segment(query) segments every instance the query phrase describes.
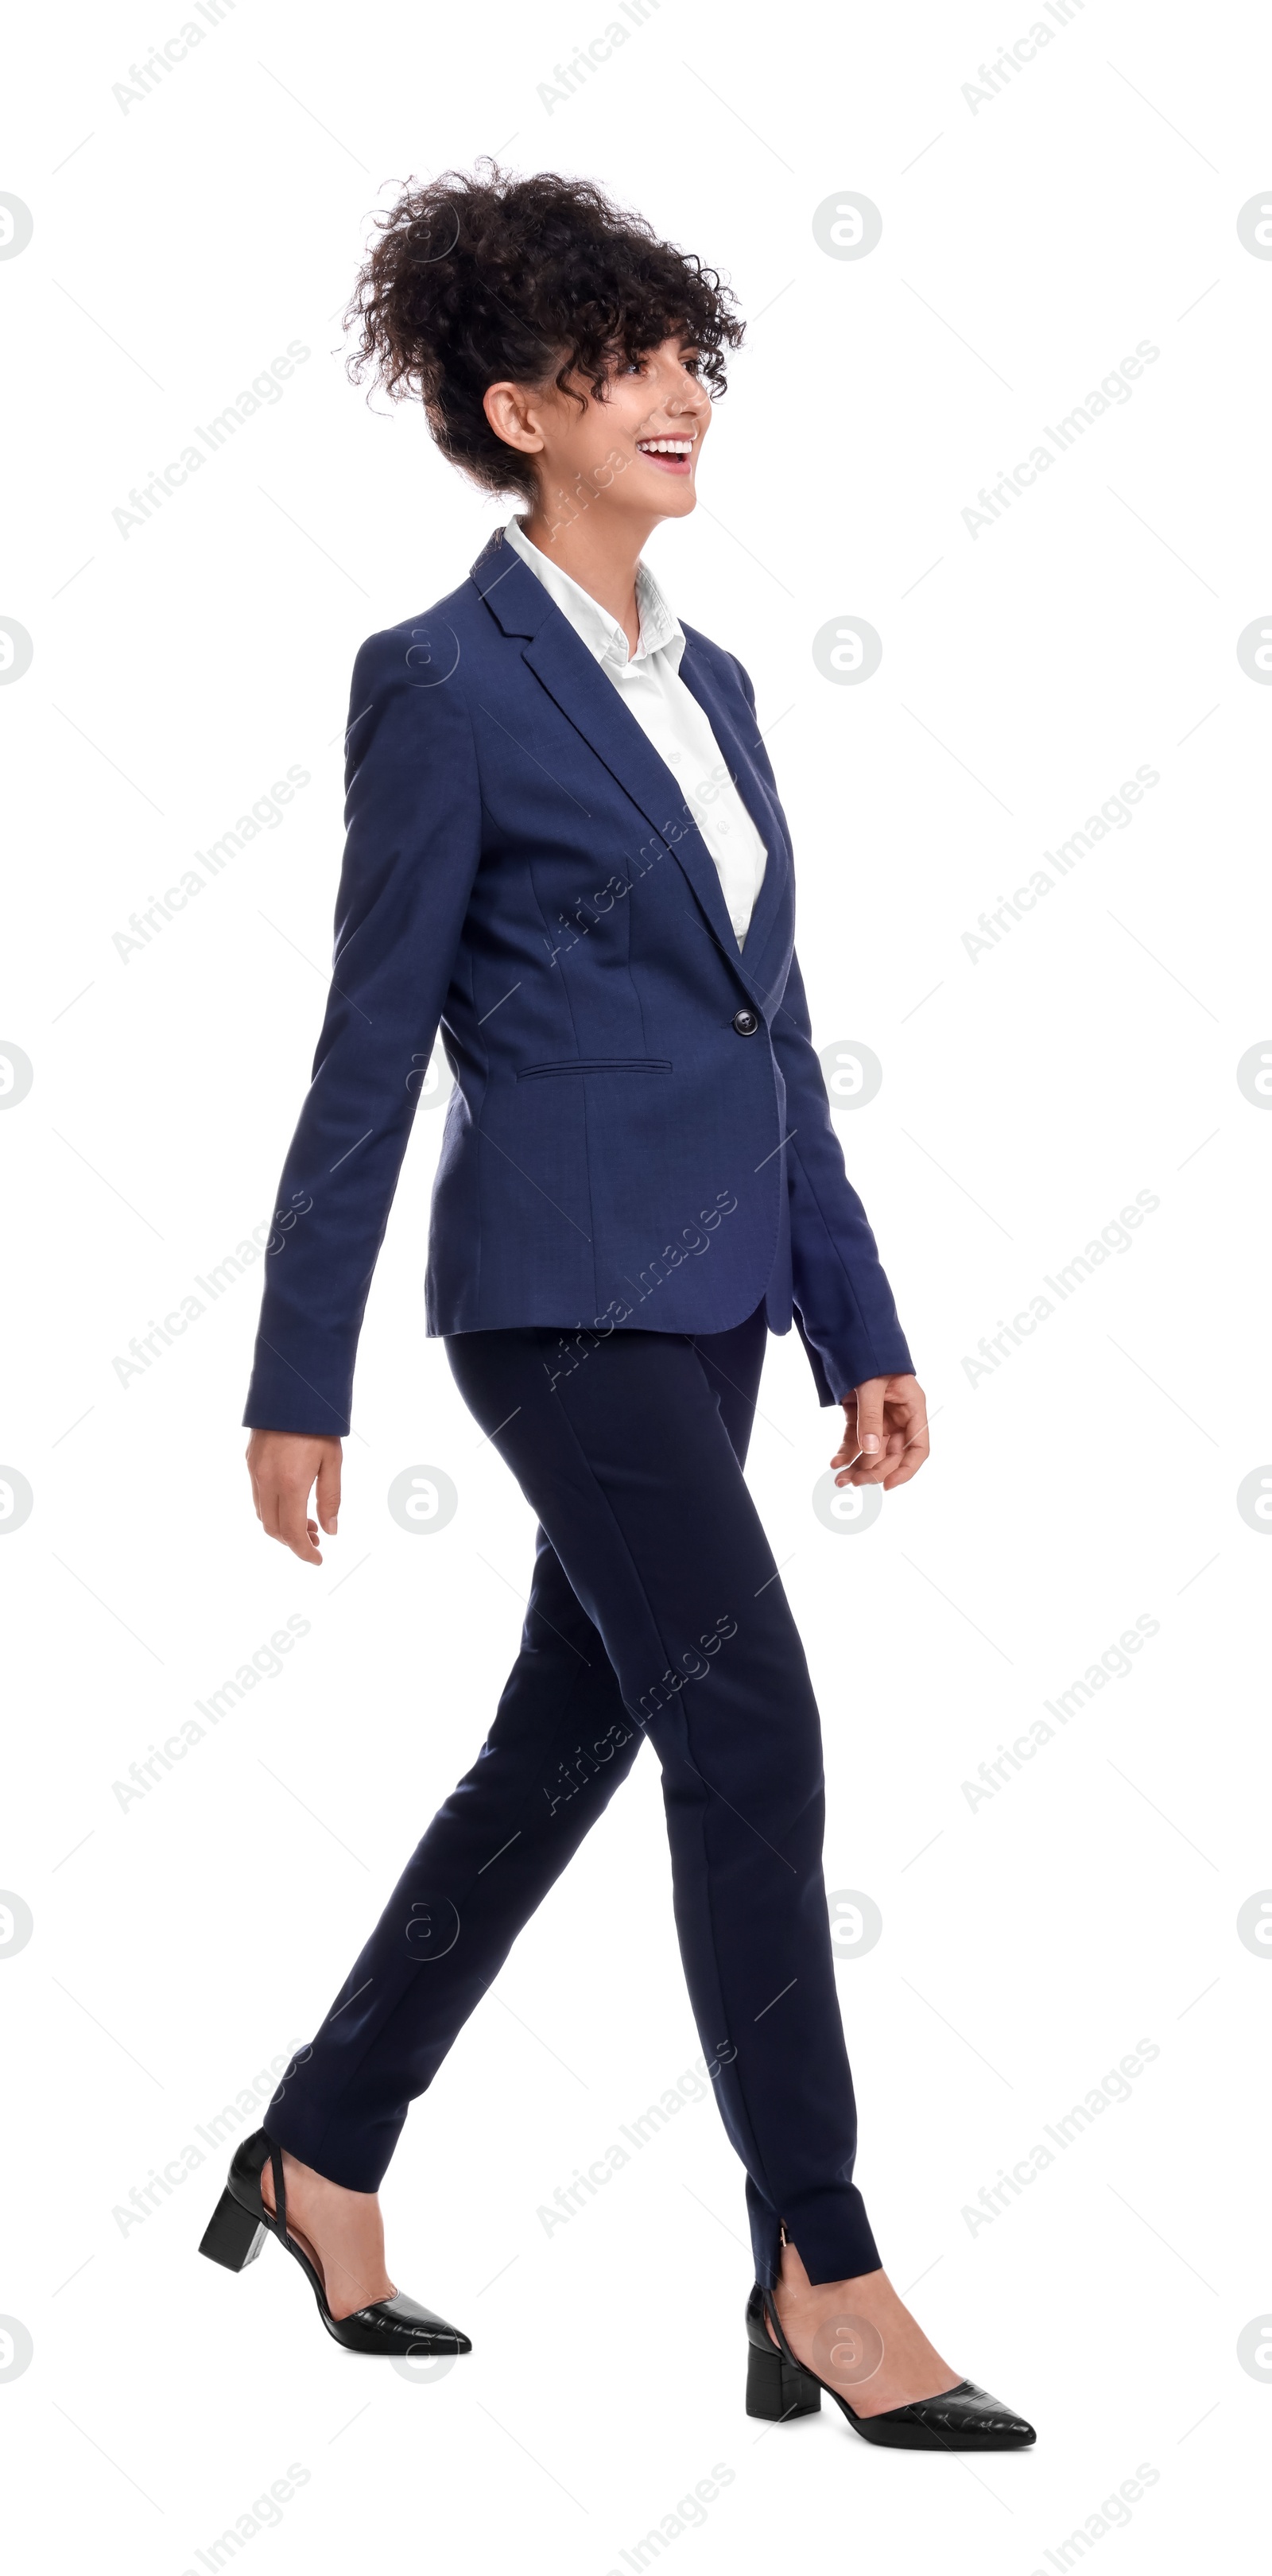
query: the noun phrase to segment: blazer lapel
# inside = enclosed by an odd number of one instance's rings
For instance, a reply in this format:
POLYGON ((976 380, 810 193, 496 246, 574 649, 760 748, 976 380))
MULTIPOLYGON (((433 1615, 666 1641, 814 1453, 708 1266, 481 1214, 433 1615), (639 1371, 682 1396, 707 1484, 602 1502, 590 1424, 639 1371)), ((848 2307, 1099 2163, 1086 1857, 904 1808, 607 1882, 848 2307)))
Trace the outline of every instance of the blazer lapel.
POLYGON ((778 804, 752 755, 748 736, 755 724, 748 707, 742 702, 742 730, 708 660, 688 635, 679 674, 706 714, 730 775, 767 851, 765 871, 749 924, 740 967, 759 991, 766 943, 785 910, 791 873, 790 851, 778 804))
POLYGON ((472 578, 505 633, 523 637, 523 657, 536 678, 643 814, 677 860, 716 941, 757 1000, 764 994, 755 971, 783 889, 788 862, 784 837, 772 805, 709 677, 704 688, 700 663, 687 642, 680 670, 707 715, 726 761, 767 849, 765 876, 744 951, 739 951, 717 870, 677 780, 599 665, 536 577, 498 531, 472 569, 472 578))

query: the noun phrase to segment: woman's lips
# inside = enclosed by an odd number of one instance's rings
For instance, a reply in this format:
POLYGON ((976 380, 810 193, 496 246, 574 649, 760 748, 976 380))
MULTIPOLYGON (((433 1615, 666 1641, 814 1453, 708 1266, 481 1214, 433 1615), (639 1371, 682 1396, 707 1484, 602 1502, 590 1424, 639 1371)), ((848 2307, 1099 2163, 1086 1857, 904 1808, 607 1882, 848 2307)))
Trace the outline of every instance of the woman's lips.
POLYGON ((684 453, 661 452, 638 444, 637 452, 649 463, 659 469, 683 478, 691 475, 693 462, 692 446, 684 453))

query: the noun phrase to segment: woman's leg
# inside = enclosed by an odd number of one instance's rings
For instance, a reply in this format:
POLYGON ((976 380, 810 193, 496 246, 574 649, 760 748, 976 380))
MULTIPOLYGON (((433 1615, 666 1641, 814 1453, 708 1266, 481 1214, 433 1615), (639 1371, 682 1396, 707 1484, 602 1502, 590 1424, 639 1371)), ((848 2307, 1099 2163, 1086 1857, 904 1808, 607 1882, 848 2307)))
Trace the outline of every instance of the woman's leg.
POLYGON ((291 2156, 351 2192, 375 2193, 393 2153, 410 2101, 425 2090, 463 2025, 500 1969, 513 1942, 629 1770, 642 1738, 625 1714, 616 1678, 600 1638, 568 1582, 541 1527, 521 1646, 478 1758, 435 1815, 312 2042, 292 2060, 265 2114, 265 2129, 291 2156))
MULTIPOLYGON (((527 1921, 629 1768, 642 1739, 624 1718, 617 1679, 541 1528, 521 1647, 478 1760, 441 1807, 317 2034, 290 2064, 264 2116, 267 2133, 283 2147, 289 2226, 321 2273, 332 2313, 337 2319, 391 2294, 377 2193, 411 2099, 423 2090, 527 1921)), ((274 2207, 269 2165, 262 2174, 263 2198, 274 2207)))

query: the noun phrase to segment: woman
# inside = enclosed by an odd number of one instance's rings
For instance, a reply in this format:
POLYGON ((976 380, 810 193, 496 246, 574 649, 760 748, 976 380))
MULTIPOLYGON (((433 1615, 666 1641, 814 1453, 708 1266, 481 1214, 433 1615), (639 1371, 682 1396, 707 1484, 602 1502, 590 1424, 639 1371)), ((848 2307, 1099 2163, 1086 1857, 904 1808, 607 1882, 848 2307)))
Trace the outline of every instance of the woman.
POLYGON ((435 1817, 315 2039, 289 2067, 260 2132, 240 2148, 202 2250, 238 2270, 270 2233, 305 2265, 327 2330, 355 2350, 467 2352, 468 2338, 396 2291, 386 2271, 377 2190, 406 2114, 649 1735, 662 1766, 678 1930, 695 2017, 724 2124, 744 2165, 757 2279, 747 2312, 749 2412, 775 2420, 812 2410, 826 2387, 863 2436, 895 2447, 1003 2449, 1033 2442, 1033 2428, 950 2369, 891 2288, 852 2174, 857 2132, 821 1875, 823 1784, 818 1715, 799 1638, 742 1473, 767 1334, 798 1324, 822 1405, 844 1405, 837 1481, 896 1490, 927 1457, 926 1413, 885 1275, 832 1128, 793 944, 790 842, 745 671, 730 653, 677 622, 640 557, 653 526, 693 511, 699 455, 741 326, 716 275, 578 181, 508 178, 492 166, 408 193, 382 224, 350 309, 386 390, 419 393, 436 444, 483 489, 521 501, 458 588, 420 619, 371 637, 355 660, 333 980, 309 1093, 282 1177, 246 1419, 254 1501, 265 1531, 312 1565, 336 1523, 356 1340, 418 1093, 439 1027, 455 1078, 434 1192, 425 1302, 463 1397, 540 1517, 522 1647, 477 1760, 435 1817))

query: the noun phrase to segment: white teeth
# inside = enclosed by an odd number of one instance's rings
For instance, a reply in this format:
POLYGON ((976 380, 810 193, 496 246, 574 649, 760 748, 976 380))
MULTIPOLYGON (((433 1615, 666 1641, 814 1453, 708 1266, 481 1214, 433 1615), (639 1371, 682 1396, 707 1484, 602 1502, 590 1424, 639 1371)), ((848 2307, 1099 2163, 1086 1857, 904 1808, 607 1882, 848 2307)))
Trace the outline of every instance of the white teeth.
POLYGON ((658 439, 660 440, 640 440, 637 444, 641 452, 658 454, 687 455, 692 451, 692 441, 688 440, 658 439))

